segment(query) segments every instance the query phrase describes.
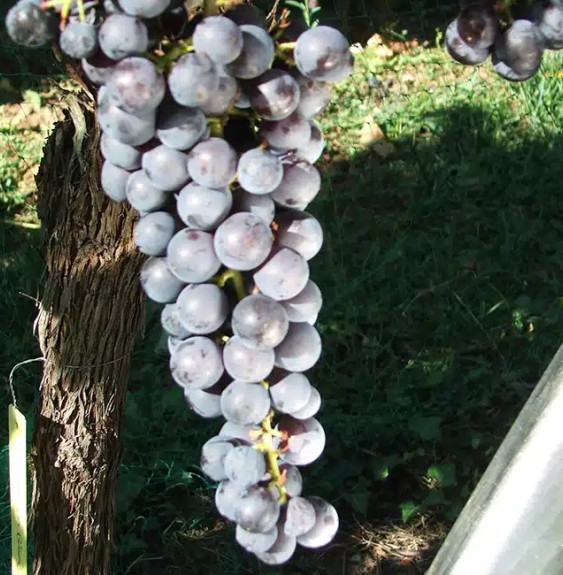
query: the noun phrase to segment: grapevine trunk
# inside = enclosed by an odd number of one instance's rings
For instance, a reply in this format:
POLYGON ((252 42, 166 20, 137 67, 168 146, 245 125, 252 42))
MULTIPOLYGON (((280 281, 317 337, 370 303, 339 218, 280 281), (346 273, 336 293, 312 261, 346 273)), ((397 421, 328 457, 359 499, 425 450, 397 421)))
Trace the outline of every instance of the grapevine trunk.
POLYGON ((136 217, 133 210, 110 200, 100 189, 99 129, 95 120, 93 97, 87 92, 68 96, 64 120, 56 126, 47 143, 38 175, 38 210, 44 231, 46 267, 37 327, 40 346, 45 359, 33 439, 32 458, 33 498, 32 522, 35 541, 33 575, 105 575, 110 573, 116 484, 120 453, 119 428, 124 406, 130 361, 135 337, 142 328, 144 303, 139 280, 139 270, 142 260, 132 240, 132 230, 136 217))

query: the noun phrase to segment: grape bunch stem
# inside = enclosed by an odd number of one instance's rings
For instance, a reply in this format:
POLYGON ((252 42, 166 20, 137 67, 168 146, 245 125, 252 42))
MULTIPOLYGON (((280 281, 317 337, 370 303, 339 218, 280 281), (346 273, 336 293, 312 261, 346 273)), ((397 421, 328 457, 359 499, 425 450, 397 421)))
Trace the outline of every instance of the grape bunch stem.
MULTIPOLYGON (((61 7, 60 20, 60 29, 63 30, 68 19, 73 0, 48 0, 41 3, 40 7, 44 10, 47 10, 51 8, 61 7)), ((84 6, 84 0, 76 0, 80 22, 84 22, 86 18, 84 6)))

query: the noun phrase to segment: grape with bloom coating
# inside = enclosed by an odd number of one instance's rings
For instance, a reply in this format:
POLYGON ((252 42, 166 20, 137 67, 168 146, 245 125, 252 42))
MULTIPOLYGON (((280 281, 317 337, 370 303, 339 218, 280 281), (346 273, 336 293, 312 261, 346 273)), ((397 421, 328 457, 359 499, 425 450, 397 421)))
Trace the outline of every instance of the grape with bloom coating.
POLYGON ((315 526, 316 520, 316 515, 315 508, 310 501, 302 497, 294 497, 289 500, 286 509, 286 516, 284 526, 284 530, 287 535, 297 537, 303 535, 309 531, 315 526))
POLYGON ((193 390, 184 388, 184 395, 192 410, 199 416, 208 419, 219 417, 221 416, 220 399, 220 395, 209 393, 208 390, 193 390))
POLYGON ((275 354, 273 349, 260 350, 256 349, 252 349, 244 345, 238 336, 234 335, 228 340, 223 349, 223 360, 225 369, 233 379, 248 382, 257 382, 266 379, 274 367, 275 354))
POLYGON ((202 447, 200 459, 200 466, 203 472, 213 480, 218 482, 227 479, 225 464, 226 456, 235 448, 231 442, 218 436, 215 436, 208 440, 202 447))
POLYGON ((294 51, 294 55, 296 66, 303 75, 316 80, 328 82, 339 82, 351 75, 354 60, 349 48, 348 42, 342 33, 331 27, 321 25, 309 29, 299 36, 294 51))
POLYGON ((260 482, 266 473, 267 469, 264 455, 252 447, 243 445, 235 447, 225 456, 224 465, 225 473, 228 479, 245 487, 249 487, 260 482))
POLYGON ((489 50, 486 48, 475 47, 467 43, 460 35, 458 27, 458 20, 456 19, 449 24, 446 30, 445 37, 445 42, 446 48, 451 57, 458 62, 465 65, 475 65, 484 62, 489 56, 489 50))
POLYGON ((294 112, 285 118, 276 122, 264 121, 261 123, 260 134, 271 147, 289 150, 299 148, 307 145, 311 137, 311 126, 308 120, 303 117, 300 113, 294 112))
POLYGON ((268 565, 280 565, 287 562, 294 554, 296 547, 296 538, 286 534, 283 528, 283 525, 278 525, 278 536, 275 543, 268 551, 254 554, 263 562, 268 565))
POLYGON ((219 188, 227 186, 236 173, 237 159, 236 151, 225 140, 216 137, 212 137, 197 144, 190 152, 188 156, 188 169, 190 177, 198 184, 212 188, 219 188))
POLYGON ((180 279, 188 283, 199 283, 207 281, 220 269, 222 263, 218 260, 213 247, 213 236, 205 231, 183 229, 176 233, 168 244, 167 253, 167 261, 172 273, 180 279))
POLYGON ((278 412, 290 414, 301 409, 306 406, 309 401, 312 391, 312 387, 306 376, 301 373, 294 373, 288 372, 278 381, 270 382, 269 392, 271 397, 272 405, 278 412))
POLYGON ((96 51, 98 47, 97 32, 95 27, 91 24, 84 22, 69 22, 65 28, 61 33, 59 39, 59 44, 62 51, 69 56, 76 59, 86 58, 93 55, 96 51))
POLYGON ((280 206, 304 210, 307 206, 317 195, 320 190, 321 182, 321 178, 317 169, 306 161, 289 161, 284 164, 284 172, 282 180, 280 184, 271 194, 272 198, 280 206))
POLYGON ((326 108, 330 102, 331 98, 331 90, 330 85, 325 82, 317 81, 298 73, 294 75, 300 88, 300 101, 296 111, 306 118, 310 119, 322 113, 326 108))
POLYGON ((280 344, 287 334, 289 325, 285 311, 279 303, 272 299, 260 294, 252 294, 239 301, 232 312, 232 329, 235 335, 239 336, 243 344, 253 349, 271 349, 280 344))
POLYGON ((298 294, 292 298, 280 302, 286 312, 290 322, 306 322, 312 325, 315 323, 323 303, 322 294, 319 288, 310 278, 304 289, 298 294))
POLYGON ((553 2, 543 6, 542 5, 541 14, 537 22, 538 28, 546 44, 546 48, 553 50, 559 50, 563 49, 563 4, 553 2))
POLYGON ((102 189, 111 199, 118 202, 124 202, 127 198, 126 191, 127 183, 131 172, 129 172, 107 160, 103 162, 100 181, 102 189))
POLYGON ((299 103, 299 87, 296 81, 289 73, 276 69, 270 69, 256 78, 243 84, 243 88, 247 96, 254 111, 265 120, 275 121, 284 119, 293 113, 296 109, 299 103))
POLYGON ((205 116, 199 108, 193 108, 171 104, 159 107, 156 129, 156 134, 162 143, 171 148, 182 150, 187 150, 191 148, 203 138, 206 133, 207 127, 205 116))
POLYGON ((177 298, 178 314, 178 318, 181 324, 189 331, 194 334, 203 335, 212 333, 220 328, 227 318, 229 310, 227 299, 224 292, 216 284, 203 283, 199 284, 191 284, 185 287, 177 298))
POLYGON ((203 390, 211 387, 219 381, 224 371, 219 348, 211 339, 203 336, 193 336, 183 341, 178 347, 170 359, 170 370, 173 378, 180 387, 195 390, 203 390))
POLYGON ((245 488, 229 480, 223 480, 220 483, 215 493, 215 504, 218 511, 222 516, 231 521, 235 521, 235 511, 241 494, 245 489, 245 488))
POLYGON ((98 38, 101 50, 110 58, 114 60, 120 60, 129 56, 137 55, 146 52, 149 42, 147 26, 139 19, 125 14, 115 13, 106 18, 99 29, 98 38))
POLYGON ((276 525, 280 512, 280 507, 278 503, 267 489, 254 485, 244 490, 240 495, 240 499, 235 509, 235 522, 243 528, 253 532, 266 533, 272 530, 276 525))
POLYGON ((305 161, 313 165, 321 156, 325 146, 325 141, 321 131, 314 121, 310 121, 311 132, 311 136, 308 142, 303 146, 296 149, 294 153, 296 157, 305 161))
POLYGON ((296 497, 300 496, 302 492, 303 482, 301 473, 298 467, 289 463, 284 462, 279 465, 280 473, 285 474, 284 486, 288 497, 296 497))
POLYGON ((209 99, 199 107, 206 116, 223 116, 235 102, 239 88, 235 79, 229 76, 224 76, 220 75, 217 89, 211 93, 209 99))
POLYGON ((150 60, 140 57, 128 57, 117 63, 114 67, 111 76, 106 84, 107 93, 112 103, 125 112, 138 115, 146 114, 155 110, 161 102, 164 96, 166 87, 164 77, 150 60))
POLYGON ((191 182, 180 191, 176 198, 178 215, 186 225, 192 229, 197 229, 207 231, 215 230, 228 214, 231 209, 233 202, 231 190, 226 186, 219 189, 214 189, 191 182))
POLYGON ((242 34, 242 50, 234 61, 226 65, 225 69, 231 75, 237 78, 244 79, 250 79, 255 78, 266 71, 270 66, 274 58, 275 52, 275 48, 273 40, 266 30, 258 26, 251 24, 244 24, 239 27, 242 34))
POLYGON ((178 150, 162 145, 160 145, 143 154, 142 161, 142 166, 146 175, 154 185, 166 191, 173 191, 182 188, 189 180, 189 176, 186 163, 187 158, 186 154, 178 150))
POLYGON ((42 10, 38 6, 31 2, 19 2, 11 7, 6 16, 5 23, 7 32, 12 40, 17 44, 29 47, 37 47, 45 44, 53 38, 56 32, 56 22, 52 17, 52 15, 42 10))
POLYGON ((308 419, 315 416, 318 412, 322 404, 322 400, 320 394, 317 389, 313 386, 311 386, 311 392, 309 400, 305 406, 298 410, 289 414, 296 419, 300 419, 301 420, 308 419))
POLYGON ((142 287, 146 294, 150 299, 159 303, 169 303, 174 301, 184 286, 185 284, 170 273, 165 258, 159 257, 150 257, 142 266, 140 274, 140 279, 142 287))
POLYGON ((269 193, 278 187, 282 180, 283 176, 283 166, 279 158, 273 155, 270 151, 260 148, 256 148, 247 151, 240 156, 237 170, 239 183, 244 190, 250 193, 258 195, 264 195, 269 193))
POLYGON ((275 365, 289 371, 302 372, 306 371, 314 366, 320 357, 322 349, 322 345, 319 333, 314 327, 307 323, 290 323, 286 337, 275 349, 276 356, 275 365))
POLYGON ((261 384, 237 381, 235 380, 224 390, 221 396, 221 408, 224 416, 227 420, 240 425, 258 424, 265 418, 269 411, 270 407, 270 400, 268 392, 261 384))
POLYGON ((339 519, 336 510, 332 505, 321 498, 312 496, 306 499, 313 505, 315 512, 315 523, 312 529, 297 538, 298 544, 304 547, 311 548, 318 548, 330 543, 338 531, 339 519))
POLYGON ((166 212, 161 212, 148 213, 140 219, 135 226, 134 231, 134 239, 138 249, 145 254, 154 256, 163 255, 166 251, 167 246, 175 231, 175 221, 172 215, 166 212))
POLYGON ((306 260, 298 253, 288 248, 281 248, 253 275, 253 279, 256 285, 263 294, 277 301, 286 300, 297 296, 305 287, 309 279, 309 267, 306 260))
POLYGON ((170 7, 171 0, 119 0, 119 4, 122 10, 128 14, 141 18, 149 19, 157 17, 170 7))
POLYGON ((243 36, 242 32, 234 22, 224 16, 209 16, 196 26, 193 36, 193 45, 196 53, 200 53, 205 54, 213 60, 217 65, 224 65, 236 60, 239 56, 243 48, 243 36))
POLYGON ((278 225, 276 233, 276 245, 289 248, 301 255, 306 261, 310 260, 317 255, 321 248, 323 243, 323 230, 318 220, 313 216, 306 212, 294 210, 289 210, 279 216, 276 221, 278 225))
POLYGON ((246 550, 253 553, 265 552, 272 547, 276 540, 278 535, 278 530, 275 525, 271 530, 264 533, 256 533, 245 529, 238 525, 236 526, 236 541, 246 550))
POLYGON ((270 252, 273 241, 271 232, 267 224, 260 218, 250 213, 240 212, 230 216, 217 228, 214 238, 214 248, 218 258, 224 265, 235 270, 246 271, 254 269, 265 261, 270 252))
POLYGON ((151 212, 160 209, 166 204, 168 197, 166 193, 161 189, 153 184, 147 177, 143 169, 130 174, 126 187, 126 195, 128 200, 133 207, 142 212, 151 212))
POLYGON ((279 425, 279 429, 286 432, 289 436, 288 445, 288 449, 282 454, 282 458, 285 462, 300 466, 309 464, 319 458, 323 451, 326 443, 326 438, 324 430, 321 424, 314 417, 306 420, 298 420, 288 415, 282 417, 279 425))
POLYGON ((234 199, 234 212, 249 212, 261 218, 266 224, 270 225, 275 217, 275 204, 269 194, 260 195, 249 193, 243 190, 238 190, 234 199))
POLYGON ((218 89, 219 80, 219 76, 216 68, 212 60, 204 54, 188 53, 181 56, 175 63, 168 77, 168 83, 171 95, 178 104, 191 107, 198 107, 205 104, 208 100, 213 92, 218 89))
POLYGON ((120 142, 114 139, 108 133, 102 133, 100 141, 100 148, 102 155, 105 159, 110 161, 115 165, 125 170, 131 171, 139 169, 141 166, 141 153, 134 147, 120 142))
POLYGON ((179 319, 179 310, 176 302, 171 304, 166 304, 162 310, 161 315, 161 325, 165 332, 166 332, 170 335, 174 336, 183 340, 192 335, 181 323, 179 319))

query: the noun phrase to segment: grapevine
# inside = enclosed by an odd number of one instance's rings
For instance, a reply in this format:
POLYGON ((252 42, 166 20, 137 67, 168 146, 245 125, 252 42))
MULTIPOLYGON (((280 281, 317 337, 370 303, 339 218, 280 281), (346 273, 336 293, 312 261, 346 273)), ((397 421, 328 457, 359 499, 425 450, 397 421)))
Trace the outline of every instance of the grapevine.
POLYGON ((191 10, 176 0, 20 0, 8 13, 5 26, 14 42, 31 47, 54 43, 63 55, 79 63, 96 96, 102 163, 100 186, 110 200, 128 203, 140 213, 134 232, 135 245, 147 257, 139 277, 147 297, 162 305, 161 324, 168 336, 171 377, 182 389, 190 409, 204 418, 225 418, 225 424, 202 446, 200 468, 217 486, 215 501, 220 515, 236 524, 236 539, 241 546, 269 565, 288 562, 298 545, 313 549, 329 544, 338 531, 338 515, 332 504, 316 496, 303 496, 300 466, 311 464, 322 455, 327 437, 317 417, 322 398, 306 374, 321 357, 321 338, 314 325, 322 305, 322 292, 310 277, 309 264, 323 246, 323 229, 307 208, 320 192, 321 176, 314 164, 323 153, 324 137, 315 120, 331 99, 331 84, 344 80, 354 69, 349 44, 341 33, 314 20, 318 10, 292 0, 278 18, 275 10, 267 17, 254 6, 215 0, 191 10))

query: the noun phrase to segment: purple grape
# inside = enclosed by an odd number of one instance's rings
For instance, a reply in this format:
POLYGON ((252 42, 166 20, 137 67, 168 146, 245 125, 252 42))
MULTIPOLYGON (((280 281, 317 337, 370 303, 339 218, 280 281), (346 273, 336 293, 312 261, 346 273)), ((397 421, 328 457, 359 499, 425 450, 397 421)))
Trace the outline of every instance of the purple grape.
POLYGON ((204 138, 207 130, 207 124, 204 113, 199 109, 176 105, 169 105, 159 107, 158 113, 156 134, 162 143, 171 148, 182 150, 188 150, 204 138))
POLYGON ((167 261, 172 273, 180 279, 188 283, 199 283, 208 281, 221 268, 221 263, 218 259, 213 248, 213 236, 206 232, 196 230, 182 229, 169 242, 167 250, 167 261))
POLYGON ((307 145, 311 137, 311 125, 300 113, 294 112, 293 114, 277 122, 264 121, 261 125, 260 133, 270 146, 287 150, 299 148, 307 145))
POLYGON ((320 357, 322 349, 322 344, 320 336, 315 328, 307 323, 290 323, 286 337, 275 349, 276 358, 275 365, 283 369, 294 372, 303 372, 312 368, 316 363, 320 357))
POLYGON ((300 91, 300 100, 296 111, 305 118, 310 119, 322 113, 327 107, 331 100, 331 86, 325 82, 317 81, 297 73, 294 77, 296 78, 300 91))
POLYGON ((266 379, 274 367, 275 354, 272 348, 263 350, 256 349, 252 349, 244 345, 239 337, 235 335, 228 340, 223 349, 223 360, 226 372, 234 379, 246 382, 259 382, 266 379))
POLYGON ((223 415, 227 420, 240 425, 259 424, 266 416, 270 409, 270 401, 268 392, 261 384, 257 383, 242 382, 235 380, 225 388, 221 396, 221 407, 223 415))
POLYGON ((146 215, 139 220, 136 225, 134 231, 134 239, 139 251, 145 254, 155 256, 163 255, 166 251, 167 246, 174 234, 175 230, 175 221, 172 215, 166 212, 154 212, 146 215))
POLYGON ((162 14, 170 6, 171 0, 119 0, 120 7, 128 14, 141 18, 147 19, 154 18, 162 14))
POLYGON ((354 60, 349 48, 348 42, 341 32, 333 28, 321 25, 311 28, 300 35, 295 46, 294 55, 296 66, 302 74, 315 80, 330 82, 340 82, 349 76, 352 72, 354 60))
POLYGON ((224 16, 209 16, 196 26, 193 36, 193 43, 196 53, 201 53, 206 55, 219 65, 224 65, 234 61, 239 57, 243 48, 243 36, 242 32, 234 22, 224 16))
POLYGON ((484 5, 482 2, 468 5, 461 10, 457 18, 457 31, 464 42, 477 50, 488 49, 494 44, 497 34, 499 26, 498 20, 491 6, 484 5))
POLYGON ((147 26, 139 19, 125 14, 114 13, 110 15, 102 24, 99 30, 98 38, 101 50, 110 58, 114 60, 120 60, 129 56, 138 55, 147 50, 149 42, 147 26))
POLYGON ((250 193, 262 195, 270 193, 280 185, 283 177, 283 165, 279 159, 266 149, 256 148, 247 151, 240 156, 237 170, 239 183, 243 189, 250 193))
POLYGON ((265 458, 264 454, 249 446, 243 445, 234 447, 225 457, 224 463, 225 473, 228 479, 245 487, 249 487, 260 482, 265 475, 267 470, 265 458))
POLYGON ((269 194, 259 195, 249 193, 241 189, 242 190, 237 191, 234 200, 234 212, 249 212, 259 217, 269 226, 275 218, 275 204, 269 194))
POLYGON ((115 165, 107 160, 103 162, 101 173, 101 186, 103 191, 113 200, 121 203, 127 199, 126 192, 126 188, 130 173, 122 168, 115 165))
POLYGON ((287 334, 289 325, 285 311, 279 303, 261 294, 254 294, 244 298, 237 303, 232 314, 232 329, 235 335, 239 336, 244 345, 253 349, 265 350, 274 348, 281 343, 287 334))
POLYGON ((260 292, 269 297, 277 301, 286 300, 294 297, 300 293, 305 287, 309 279, 309 267, 306 260, 298 253, 288 248, 281 248, 253 275, 253 279, 260 292))
POLYGON ((283 529, 283 525, 278 525, 278 536, 275 543, 268 551, 255 554, 260 561, 268 565, 280 565, 290 560, 294 553, 296 548, 296 537, 287 535, 283 529))
POLYGON ((284 119, 293 113, 296 109, 299 103, 300 94, 298 85, 294 78, 288 73, 277 69, 273 69, 267 71, 256 78, 250 81, 245 82, 243 88, 254 110, 265 120, 276 121, 284 119))
POLYGON ((231 190, 227 187, 216 189, 210 188, 191 182, 181 190, 177 197, 177 207, 178 215, 186 225, 192 229, 197 229, 207 231, 211 231, 216 229, 226 217, 230 211, 233 203, 231 190))
POLYGON ((150 181, 160 188, 166 191, 173 191, 182 188, 189 180, 189 176, 187 166, 187 155, 181 151, 168 147, 164 145, 160 145, 143 154, 142 161, 143 170, 150 181))
POLYGON ((318 459, 323 452, 326 442, 326 438, 324 430, 321 424, 314 417, 306 420, 298 420, 285 414, 280 421, 279 425, 279 429, 286 432, 289 436, 288 449, 282 454, 282 458, 285 462, 300 466, 309 464, 318 459))
POLYGON ((266 533, 272 530, 275 526, 279 517, 280 509, 278 502, 274 499, 270 492, 264 488, 256 485, 247 488, 240 494, 240 498, 235 510, 235 522, 244 529, 255 532, 266 533))
POLYGON ((214 188, 219 188, 227 186, 236 173, 237 159, 237 154, 233 147, 224 140, 216 137, 212 137, 197 144, 189 153, 187 166, 190 177, 197 183, 203 186, 214 188))
POLYGON ((178 347, 170 360, 170 368, 173 379, 182 387, 193 390, 202 390, 210 388, 219 381, 224 371, 219 348, 211 339, 203 336, 194 336, 183 341, 178 347))
POLYGON ((227 299, 223 291, 216 284, 203 283, 199 284, 191 284, 185 287, 177 298, 178 316, 180 322, 187 330, 193 334, 202 335, 213 333, 221 327, 227 318, 229 311, 227 299))
POLYGON ((324 136, 318 126, 312 121, 310 121, 311 132, 311 136, 308 142, 303 146, 296 149, 294 153, 296 157, 305 161, 313 165, 321 156, 325 146, 324 136))
POLYGON ((297 419, 302 420, 308 419, 315 416, 321 408, 322 403, 322 399, 317 389, 313 386, 311 386, 311 394, 309 400, 305 406, 300 409, 295 411, 290 414, 293 418, 297 419))
POLYGON ((214 92, 211 93, 209 99, 199 107, 206 116, 220 116, 226 113, 234 103, 239 89, 236 80, 229 76, 220 76, 217 88, 214 92))
POLYGON ((312 529, 297 538, 298 545, 308 548, 318 548, 326 545, 331 542, 338 530, 339 524, 339 519, 335 508, 329 503, 318 497, 308 497, 307 499, 313 506, 315 510, 315 523, 312 529))
POLYGON ((218 89, 219 81, 219 76, 212 60, 204 54, 188 53, 183 55, 177 60, 168 77, 168 82, 170 91, 175 101, 183 106, 198 107, 205 104, 210 98, 213 92, 218 89))
POLYGON ((536 74, 541 65, 544 48, 543 39, 536 25, 528 20, 515 20, 507 30, 498 37, 494 47, 492 60, 495 71, 505 79, 513 81, 524 81, 536 74))
POLYGON ((299 294, 292 298, 280 302, 284 308, 290 322, 306 322, 314 326, 323 303, 321 291, 313 281, 309 280, 304 288, 299 294))
POLYGON ((165 305, 161 313, 161 326, 168 334, 183 340, 192 335, 181 323, 179 319, 179 311, 177 303, 165 305))
POLYGON ((297 537, 303 535, 309 531, 315 526, 316 520, 316 515, 315 508, 311 502, 302 497, 294 497, 289 500, 286 509, 286 516, 284 526, 284 531, 286 535, 297 537))
POLYGON ((98 47, 97 32, 94 26, 85 22, 69 22, 60 35, 59 40, 59 44, 62 51, 69 56, 76 59, 88 58, 94 54, 98 47))
POLYGON ((157 70, 155 66, 150 60, 140 57, 130 57, 122 60, 116 64, 109 80, 106 85, 107 93, 113 104, 126 112, 137 115, 142 115, 154 111, 161 102, 164 96, 166 87, 164 77, 157 70))
POLYGON ((459 32, 458 27, 458 20, 456 19, 449 24, 446 30, 445 37, 445 44, 448 52, 453 59, 462 64, 472 66, 484 62, 489 56, 489 49, 475 47, 464 41, 459 32))
POLYGON ((275 409, 281 413, 291 414, 305 407, 308 403, 311 397, 312 387, 306 376, 301 373, 292 373, 285 372, 283 377, 277 381, 270 382, 269 392, 271 397, 272 405, 275 409))
POLYGON ((217 228, 214 238, 214 248, 218 258, 223 265, 236 270, 245 271, 251 270, 257 267, 266 260, 270 252, 273 240, 270 228, 261 218, 250 213, 240 212, 230 216, 217 228))
POLYGON ((538 20, 538 28, 544 39, 547 48, 553 50, 559 50, 563 49, 563 4, 550 3, 544 6, 540 17, 538 20))
POLYGON ((150 257, 143 265, 141 269, 140 276, 141 285, 146 294, 150 299, 159 303, 169 303, 175 300, 185 284, 170 273, 165 258, 159 257, 150 257))
POLYGON ((295 210, 289 210, 279 216, 276 221, 278 225, 276 233, 276 245, 289 248, 300 254, 307 261, 315 257, 321 249, 323 242, 323 231, 321 226, 317 219, 309 213, 295 210))
POLYGON ((238 525, 236 526, 236 541, 247 551, 254 553, 265 552, 272 547, 277 539, 278 533, 277 527, 275 526, 269 531, 265 533, 256 533, 245 529, 238 525))
POLYGON ((56 35, 56 21, 51 14, 41 9, 35 4, 31 2, 19 2, 10 8, 6 16, 5 23, 8 34, 15 43, 23 46, 34 47, 42 46, 51 40, 56 35))
POLYGON ((114 139, 108 133, 103 133, 100 140, 100 149, 103 157, 122 169, 130 171, 136 170, 141 167, 141 153, 134 147, 120 142, 114 139))
POLYGON ((284 162, 284 174, 281 183, 271 194, 273 200, 279 205, 286 207, 304 210, 307 206, 317 195, 320 190, 321 182, 321 178, 317 169, 306 161, 299 160, 284 162))
POLYGON ((239 26, 242 33, 242 50, 235 60, 225 66, 226 71, 231 75, 237 78, 246 79, 256 78, 268 70, 274 58, 275 52, 274 42, 268 32, 261 27, 249 24, 239 26))
POLYGON ((168 196, 163 190, 155 186, 147 177, 142 169, 131 174, 128 179, 126 189, 126 195, 128 200, 133 207, 142 212, 152 212, 161 208, 167 203, 168 196))

